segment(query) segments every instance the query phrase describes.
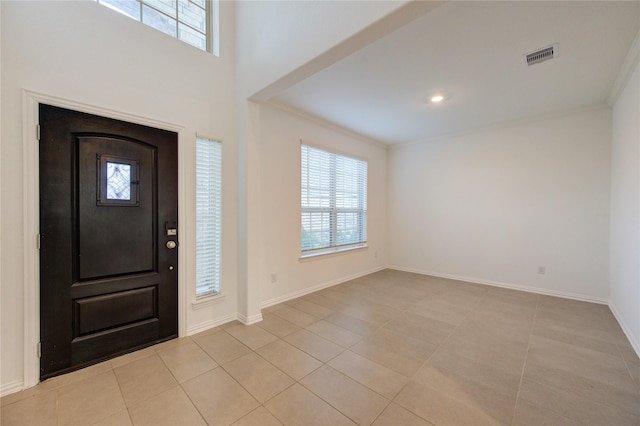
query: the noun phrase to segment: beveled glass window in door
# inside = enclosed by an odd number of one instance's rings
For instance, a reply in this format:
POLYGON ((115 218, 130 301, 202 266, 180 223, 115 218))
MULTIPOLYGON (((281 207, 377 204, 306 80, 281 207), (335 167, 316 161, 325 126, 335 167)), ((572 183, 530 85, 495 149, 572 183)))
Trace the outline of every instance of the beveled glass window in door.
POLYGON ((138 178, 139 162, 135 160, 120 158, 114 156, 97 154, 97 205, 122 206, 139 206, 138 178))
POLYGON ((131 165, 106 161, 107 170, 107 174, 106 178, 107 182, 107 199, 112 200, 124 200, 129 201, 131 198, 131 165))

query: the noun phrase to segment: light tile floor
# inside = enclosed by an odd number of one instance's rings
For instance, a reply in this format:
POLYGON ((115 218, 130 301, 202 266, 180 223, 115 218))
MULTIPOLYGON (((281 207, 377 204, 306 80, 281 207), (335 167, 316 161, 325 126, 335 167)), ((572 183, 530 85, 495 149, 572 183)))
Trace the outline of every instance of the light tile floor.
POLYGON ((640 362, 607 306, 599 305, 408 273, 386 270, 265 309, 262 322, 248 327, 235 322, 192 336, 171 341, 40 383, 37 387, 1 398, 1 425, 268 425, 494 425, 640 425, 640 362))

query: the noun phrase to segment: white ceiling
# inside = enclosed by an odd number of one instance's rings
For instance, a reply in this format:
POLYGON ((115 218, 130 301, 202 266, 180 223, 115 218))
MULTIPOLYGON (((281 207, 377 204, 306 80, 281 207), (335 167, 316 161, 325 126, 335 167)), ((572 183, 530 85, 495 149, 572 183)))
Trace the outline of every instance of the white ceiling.
POLYGON ((606 102, 625 57, 640 27, 640 1, 609 2, 447 2, 396 31, 280 93, 270 100, 299 110, 355 132, 388 144, 433 138, 521 119, 560 112, 606 102), (558 54, 555 59, 528 67, 522 54, 559 42, 558 54), (423 100, 436 92, 444 92, 449 98, 438 106, 423 100))

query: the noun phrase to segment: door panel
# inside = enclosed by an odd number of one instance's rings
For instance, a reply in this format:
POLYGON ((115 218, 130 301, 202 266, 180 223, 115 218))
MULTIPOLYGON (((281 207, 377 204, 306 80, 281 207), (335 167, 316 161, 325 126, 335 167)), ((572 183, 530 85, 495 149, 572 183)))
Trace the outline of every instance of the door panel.
POLYGON ((40 104, 40 220, 41 380, 129 351, 177 336, 177 249, 167 249, 168 240, 177 241, 177 235, 166 235, 165 222, 177 223, 177 133, 40 104))
POLYGON ((120 326, 150 319, 157 317, 157 286, 147 287, 78 299, 74 299, 74 316, 75 320, 74 331, 77 336, 84 336, 108 329, 112 329, 120 326))
POLYGON ((155 208, 154 203, 155 163, 156 149, 148 145, 121 139, 98 137, 77 137, 79 157, 79 211, 78 222, 79 250, 78 263, 80 280, 153 270, 155 262, 155 208), (128 187, 126 191, 108 193, 109 179, 114 180, 121 175, 119 188, 128 187), (118 171, 123 166, 127 166, 129 179, 125 179, 118 171), (105 224, 117 224, 117 226, 105 226, 105 224))

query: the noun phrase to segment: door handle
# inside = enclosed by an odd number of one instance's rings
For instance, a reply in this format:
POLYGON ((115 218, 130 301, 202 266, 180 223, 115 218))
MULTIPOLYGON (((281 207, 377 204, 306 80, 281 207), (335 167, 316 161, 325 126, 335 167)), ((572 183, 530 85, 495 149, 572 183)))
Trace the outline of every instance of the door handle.
POLYGON ((177 243, 175 241, 171 240, 169 240, 168 242, 167 240, 166 247, 169 249, 175 249, 177 247, 177 243))

